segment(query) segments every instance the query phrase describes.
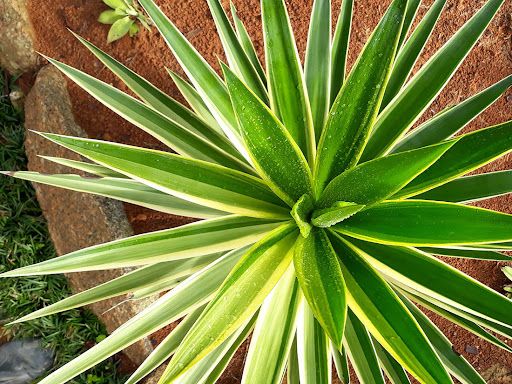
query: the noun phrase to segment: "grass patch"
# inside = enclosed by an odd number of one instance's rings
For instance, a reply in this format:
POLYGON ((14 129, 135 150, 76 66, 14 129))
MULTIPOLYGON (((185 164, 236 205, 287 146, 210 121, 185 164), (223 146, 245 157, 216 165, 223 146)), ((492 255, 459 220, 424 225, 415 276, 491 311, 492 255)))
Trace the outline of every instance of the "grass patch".
MULTIPOLYGON (((30 183, 0 175, 0 271, 10 270, 43 261, 56 256, 45 221, 35 197, 35 193, 30 183)), ((79 355, 88 346, 103 338, 106 332, 103 326, 89 310, 77 309, 54 315, 4 329, 9 337, 16 339, 31 338, 41 339, 44 347, 52 348, 55 352, 55 369, 79 355)), ((22 316, 69 296, 70 290, 66 279, 61 275, 23 278, 0 279, 0 318, 8 321, 22 316)), ((11 104, 8 97, 11 82, 0 69, 0 167, 4 170, 26 170, 26 157, 23 149, 24 131, 21 116, 11 104)), ((76 384, 114 384, 124 382, 117 372, 115 364, 111 359, 69 382, 76 384)))

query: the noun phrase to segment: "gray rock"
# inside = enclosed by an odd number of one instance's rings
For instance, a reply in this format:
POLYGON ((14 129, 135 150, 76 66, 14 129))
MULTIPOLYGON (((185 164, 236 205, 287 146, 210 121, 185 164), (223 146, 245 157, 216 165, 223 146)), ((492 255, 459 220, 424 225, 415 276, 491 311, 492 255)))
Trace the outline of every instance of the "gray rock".
MULTIPOLYGON (((122 203, 105 198, 37 184, 35 186, 37 197, 48 223, 49 230, 59 256, 79 249, 132 235, 132 230, 125 213, 122 203)), ((39 73, 33 88, 27 97, 25 108, 26 119, 25 124, 27 130, 42 131, 81 137, 85 137, 85 132, 75 123, 68 94, 65 80, 58 70, 50 66, 45 66, 39 73)), ((79 160, 83 160, 80 156, 54 144, 34 133, 27 131, 25 146, 29 162, 28 166, 29 170, 45 173, 70 173, 69 168, 54 164, 37 156, 47 155, 79 160)), ((138 301, 126 301, 126 296, 122 296, 91 305, 91 309, 104 323, 108 332, 112 332, 151 303, 154 299, 138 301)), ((125 269, 71 274, 67 276, 74 291, 82 291, 117 277, 128 271, 125 269)), ((125 351, 128 357, 136 364, 140 364, 153 349, 149 339, 143 339, 125 351)))
POLYGON ((27 0, 0 0, 0 66, 13 74, 19 74, 36 69, 40 64, 40 59, 34 49, 34 35, 26 7, 27 0))
POLYGON ((0 347, 0 384, 28 384, 48 370, 53 364, 53 351, 41 348, 39 341, 35 340, 21 340, 11 342, 0 347))

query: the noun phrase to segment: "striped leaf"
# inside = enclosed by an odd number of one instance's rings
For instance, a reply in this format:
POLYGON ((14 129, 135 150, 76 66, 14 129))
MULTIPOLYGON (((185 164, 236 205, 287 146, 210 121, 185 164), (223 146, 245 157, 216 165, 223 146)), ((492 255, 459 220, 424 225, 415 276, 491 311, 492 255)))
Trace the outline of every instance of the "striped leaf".
POLYGON ((373 342, 379 362, 379 363, 389 380, 393 384, 410 384, 409 378, 406 373, 400 364, 377 342, 374 339, 373 342))
POLYGON ((431 342, 449 372, 463 384, 485 384, 486 382, 470 364, 458 353, 454 349, 453 345, 437 326, 412 303, 408 299, 401 297, 404 303, 416 319, 423 330, 431 342))
POLYGON ((8 174, 16 178, 58 187, 80 192, 98 195, 138 205, 158 211, 181 216, 200 218, 211 218, 225 216, 223 212, 205 207, 173 196, 159 191, 136 181, 128 179, 107 177, 101 178, 91 178, 81 177, 77 175, 46 175, 35 172, 16 172, 8 174))
POLYGON ((325 128, 319 142, 315 170, 316 192, 318 196, 327 184, 339 174, 357 164, 368 139, 372 127, 378 113, 383 94, 393 62, 401 30, 407 2, 406 0, 395 0, 390 7, 367 43, 333 105, 325 128))
POLYGON ((338 351, 335 347, 331 346, 331 350, 338 377, 342 384, 350 384, 350 373, 348 365, 348 361, 345 349, 343 347, 341 351, 338 351))
POLYGON ((251 61, 259 76, 262 82, 266 85, 267 81, 265 72, 263 69, 252 41, 242 21, 238 15, 235 6, 231 1, 230 7, 238 39, 247 56, 251 61))
POLYGON ((439 159, 455 142, 448 142, 432 146, 376 159, 359 165, 343 173, 330 182, 323 193, 318 203, 320 207, 328 207, 337 201, 347 201, 365 205, 371 205, 387 198, 397 192, 439 159))
POLYGON ((473 120, 481 113, 500 98, 505 91, 512 85, 512 76, 508 76, 499 82, 469 98, 461 103, 447 108, 409 133, 393 148, 392 152, 401 152, 433 144, 446 139, 457 133, 473 120))
POLYGON ((361 161, 366 161, 387 153, 393 146, 413 125, 417 121, 447 83, 465 58, 474 46, 505 0, 488 0, 474 17, 469 20, 418 72, 400 92, 397 96, 385 109, 374 126, 372 135, 361 161))
POLYGON ((315 317, 308 304, 304 302, 297 324, 297 345, 300 382, 300 384, 330 384, 332 381, 332 364, 329 339, 322 327, 315 317))
MULTIPOLYGON (((439 17, 446 3, 446 0, 436 0, 432 5, 424 17, 415 29, 410 37, 403 46, 399 44, 401 48, 396 58, 390 78, 384 94, 381 110, 385 108, 400 91, 410 75, 428 40, 433 31, 439 17)), ((406 18, 409 25, 412 21, 410 17, 412 12, 416 12, 421 1, 416 0, 408 2, 408 9, 406 18)), ((403 41, 403 33, 400 41, 403 41)), ((406 29, 404 24, 404 31, 406 29)))
POLYGON ((363 257, 358 249, 338 236, 333 234, 330 238, 339 257, 342 270, 347 286, 347 296, 349 307, 364 325, 362 330, 368 330, 377 341, 406 369, 421 382, 439 384, 452 382, 444 367, 417 323, 401 301, 389 286, 363 257))
POLYGON ((178 89, 185 99, 190 106, 199 117, 211 127, 218 132, 223 134, 223 130, 213 115, 208 108, 199 94, 191 84, 181 77, 176 73, 172 71, 168 68, 165 68, 171 77, 178 89))
POLYGON ((100 102, 127 120, 167 145, 179 154, 189 157, 224 165, 236 169, 251 172, 250 167, 239 159, 218 148, 207 140, 173 121, 129 95, 95 78, 69 66, 49 58, 46 58, 56 67, 100 102))
POLYGON ((360 239, 386 244, 421 246, 441 246, 502 242, 512 240, 512 215, 505 214, 480 208, 441 202, 414 200, 405 201, 390 201, 382 203, 359 213, 333 227, 336 231, 360 239))
POLYGON ((409 33, 412 27, 414 21, 417 15, 417 13, 421 4, 421 0, 409 0, 408 2, 405 16, 401 34, 398 46, 400 50, 404 43, 408 38, 409 33))
POLYGON ((512 329, 512 321, 509 315, 512 310, 512 301, 436 258, 411 248, 382 246, 383 245, 351 240, 361 251, 360 254, 377 269, 391 278, 437 300, 446 303, 459 309, 512 329), (444 283, 450 280, 450 284, 444 283))
POLYGON ((294 338, 297 314, 301 300, 299 287, 294 272, 293 266, 291 264, 270 295, 266 298, 261 307, 246 358, 241 384, 257 383, 262 384, 280 384, 285 371, 288 354, 294 338))
POLYGON ((206 61, 188 41, 184 36, 154 2, 154 0, 140 0, 139 2, 151 18, 163 37, 186 74, 216 119, 220 124, 223 131, 240 153, 245 154, 238 132, 238 128, 227 90, 221 79, 206 61))
POLYGON ((483 166, 504 155, 512 151, 512 121, 464 135, 433 165, 427 170, 416 178, 403 189, 394 196, 398 198, 410 197, 429 190, 433 188, 446 183, 483 166))
POLYGON ((186 158, 165 152, 94 140, 68 137, 50 134, 41 134, 45 137, 102 165, 109 167, 149 186, 182 199, 214 209, 248 216, 261 217, 288 218, 289 214, 283 203, 273 194, 261 180, 244 173, 208 163, 186 158))
POLYGON ((453 257, 473 259, 493 261, 512 261, 512 257, 494 251, 476 250, 462 247, 452 248, 442 248, 426 247, 422 247, 418 249, 427 253, 438 255, 453 257))
POLYGON ((99 165, 93 163, 80 161, 63 158, 49 156, 39 155, 39 157, 52 162, 58 164, 77 170, 85 172, 96 176, 103 177, 126 178, 125 176, 106 167, 99 165))
POLYGON ((347 69, 347 61, 351 30, 354 0, 342 0, 340 13, 337 22, 331 49, 331 90, 330 105, 332 106, 338 95, 345 81, 347 69))
POLYGON ((271 106, 273 111, 280 119, 290 134, 307 158, 309 163, 312 164, 315 156, 315 144, 313 123, 304 76, 301 69, 300 61, 285 4, 283 0, 261 0, 261 6, 266 58, 266 65, 271 106))
POLYGON ((312 193, 312 176, 307 162, 299 148, 285 128, 266 105, 239 80, 227 67, 223 67, 224 73, 237 118, 239 122, 242 137, 250 157, 258 172, 276 194, 292 207, 301 196, 312 193))
POLYGON ((188 278, 178 286, 141 312, 132 318, 108 337, 98 344, 84 352, 80 356, 44 378, 40 383, 45 384, 62 384, 139 340, 170 324, 204 304, 217 289, 236 262, 237 258, 227 255, 209 266, 188 278))
POLYGON ((353 312, 349 310, 347 320, 344 345, 355 372, 359 380, 363 384, 384 384, 384 378, 381 370, 379 366, 373 341, 369 334, 367 329, 361 322, 353 312))
POLYGON ((134 384, 139 382, 164 363, 169 358, 170 358, 185 336, 200 315, 206 306, 203 305, 189 313, 172 331, 151 353, 141 364, 133 374, 128 379, 125 384, 134 384))
POLYGON ((253 315, 289 267, 292 259, 291 250, 299 232, 291 225, 284 225, 273 232, 250 249, 234 268, 176 352, 161 380, 164 383, 174 381, 225 340, 249 318, 253 315), (239 292, 244 292, 243 296, 239 292))
POLYGON ((507 194, 512 193, 512 171, 500 171, 464 177, 457 179, 416 196, 419 199, 445 201, 450 202, 467 203, 474 202, 507 194))
POLYGON ((160 263, 141 268, 99 285, 66 298, 56 303, 52 304, 14 321, 13 323, 20 323, 91 304, 103 300, 125 294, 144 287, 151 286, 165 279, 178 278, 182 280, 210 264, 223 255, 221 254, 214 254, 196 258, 160 263))
POLYGON ((346 287, 336 254, 332 247, 324 230, 314 227, 308 238, 299 237, 295 247, 294 262, 296 274, 302 290, 313 313, 336 347, 341 348, 347 308, 346 298, 346 287))
POLYGON ((30 266, 3 273, 0 277, 8 277, 53 274, 95 270, 102 270, 143 265, 190 258, 235 249, 255 242, 262 238, 268 232, 277 227, 278 223, 234 216, 228 216, 223 218, 207 220, 179 227, 131 237, 83 249, 49 260, 30 266))
POLYGON ((235 150, 229 141, 223 135, 206 124, 188 109, 133 71, 86 40, 77 35, 75 35, 95 56, 117 76, 136 94, 148 105, 156 111, 164 115, 172 121, 205 139, 224 151, 243 160, 239 153, 235 150))
POLYGON ((313 3, 313 7, 308 35, 305 62, 304 66, 306 86, 308 91, 316 140, 320 138, 328 112, 330 108, 330 104, 331 62, 331 0, 317 0, 313 3))
POLYGON ((267 102, 268 98, 265 86, 258 74, 256 69, 247 55, 238 39, 237 35, 226 14, 219 0, 207 0, 208 5, 217 28, 227 59, 230 66, 233 70, 244 82, 262 101, 267 102))

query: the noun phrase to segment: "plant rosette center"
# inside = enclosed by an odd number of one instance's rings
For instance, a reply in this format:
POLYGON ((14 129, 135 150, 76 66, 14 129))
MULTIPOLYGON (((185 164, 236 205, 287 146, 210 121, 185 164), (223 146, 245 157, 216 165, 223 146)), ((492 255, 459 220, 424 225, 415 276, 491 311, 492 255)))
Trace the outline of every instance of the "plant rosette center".
POLYGON ((309 237, 312 227, 327 228, 339 223, 349 218, 365 208, 365 205, 357 204, 358 203, 340 201, 327 208, 318 208, 315 204, 314 199, 309 195, 305 193, 297 202, 292 209, 291 214, 300 230, 302 236, 305 238, 309 237))

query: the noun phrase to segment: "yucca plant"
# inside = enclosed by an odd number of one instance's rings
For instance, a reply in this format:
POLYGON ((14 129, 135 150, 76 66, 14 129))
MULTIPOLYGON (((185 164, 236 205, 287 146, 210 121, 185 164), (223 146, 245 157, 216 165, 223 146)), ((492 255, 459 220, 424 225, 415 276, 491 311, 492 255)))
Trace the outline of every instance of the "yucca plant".
POLYGON ((139 0, 187 74, 189 82, 169 72, 194 111, 171 98, 87 41, 80 40, 141 99, 136 99, 76 69, 49 58, 54 65, 102 103, 169 146, 176 154, 95 140, 40 133, 44 137, 84 156, 95 164, 52 157, 48 159, 97 176, 89 177, 18 172, 10 175, 32 181, 105 196, 166 212, 205 220, 177 228, 137 236, 85 249, 36 265, 4 273, 3 277, 26 276, 140 266, 133 272, 49 306, 16 321, 25 321, 126 293, 135 299, 166 291, 165 295, 93 348, 44 379, 41 384, 61 384, 140 339, 183 317, 181 322, 127 381, 134 384, 172 356, 160 383, 215 383, 241 343, 252 334, 241 383, 281 383, 286 371, 288 383, 330 383, 332 360, 342 381, 349 382, 347 358, 362 383, 384 383, 384 373, 394 383, 409 383, 409 375, 426 384, 452 383, 451 375, 463 383, 485 383, 481 376, 454 350, 446 337, 415 304, 439 314, 510 353, 512 348, 489 331, 512 338, 512 301, 444 263, 432 255, 502 261, 511 259, 499 251, 512 250, 512 216, 465 204, 512 192, 512 171, 463 176, 512 150, 512 121, 460 136, 456 134, 512 85, 512 75, 409 131, 444 87, 505 0, 490 0, 408 81, 409 76, 446 2, 436 0, 412 34, 408 34, 421 0, 393 0, 349 74, 345 77, 353 1, 344 0, 334 36, 331 40, 331 1, 318 0, 314 3, 304 69, 301 64, 283 0, 261 0, 266 63, 264 71, 245 28, 232 6, 233 26, 218 0, 207 0, 228 59, 220 77, 151 0, 139 0))

